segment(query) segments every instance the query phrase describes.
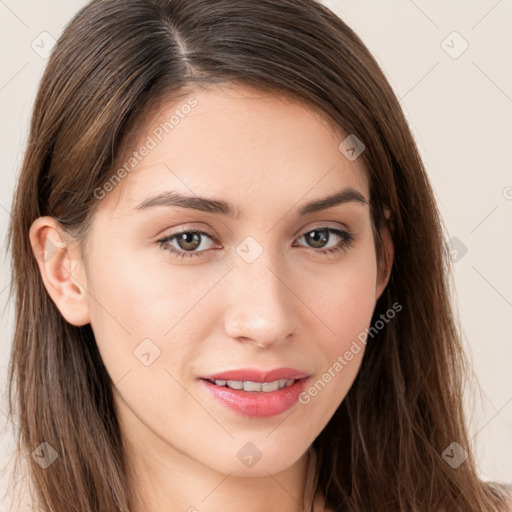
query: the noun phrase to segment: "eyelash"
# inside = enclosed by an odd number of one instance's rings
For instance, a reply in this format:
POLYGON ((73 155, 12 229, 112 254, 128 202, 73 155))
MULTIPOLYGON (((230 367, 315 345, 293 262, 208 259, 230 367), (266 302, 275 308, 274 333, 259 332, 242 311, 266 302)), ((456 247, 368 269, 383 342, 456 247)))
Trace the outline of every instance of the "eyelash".
MULTIPOLYGON (((298 238, 299 239, 308 234, 317 231, 326 231, 335 234, 341 238, 341 242, 334 247, 316 250, 312 248, 314 252, 324 255, 337 253, 350 249, 355 238, 352 233, 342 230, 326 226, 320 226, 307 231, 298 238)), ((197 256, 201 256, 205 251, 186 251, 182 252, 178 251, 169 244, 175 238, 183 234, 196 234, 213 239, 208 233, 200 230, 185 230, 156 241, 163 250, 167 251, 173 254, 176 258, 181 259, 197 256)))

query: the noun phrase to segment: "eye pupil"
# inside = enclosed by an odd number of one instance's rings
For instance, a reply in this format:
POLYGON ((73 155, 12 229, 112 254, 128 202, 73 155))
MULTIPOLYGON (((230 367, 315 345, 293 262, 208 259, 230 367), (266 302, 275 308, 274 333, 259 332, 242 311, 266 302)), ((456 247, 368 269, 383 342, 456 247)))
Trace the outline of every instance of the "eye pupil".
POLYGON ((323 246, 327 241, 328 237, 325 230, 314 230, 307 234, 306 236, 312 239, 313 239, 313 246, 317 248, 323 246))
POLYGON ((200 236, 198 233, 188 232, 186 233, 182 233, 178 236, 177 241, 181 249, 186 250, 193 250, 197 248, 200 244, 200 236), (192 244, 192 246, 186 245, 188 244, 192 244), (184 241, 185 245, 182 245, 184 241), (193 241, 189 240, 192 238, 193 241))

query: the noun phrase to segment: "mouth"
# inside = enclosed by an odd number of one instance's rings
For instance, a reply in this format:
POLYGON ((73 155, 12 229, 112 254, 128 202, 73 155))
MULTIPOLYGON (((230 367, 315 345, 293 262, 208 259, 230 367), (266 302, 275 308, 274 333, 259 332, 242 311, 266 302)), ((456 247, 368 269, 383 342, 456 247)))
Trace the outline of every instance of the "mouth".
POLYGON ((214 401, 213 404, 220 404, 229 410, 246 417, 255 418, 267 418, 279 415, 297 405, 300 395, 306 387, 309 376, 295 379, 279 379, 261 382, 246 380, 200 378, 199 380, 203 388, 214 401))

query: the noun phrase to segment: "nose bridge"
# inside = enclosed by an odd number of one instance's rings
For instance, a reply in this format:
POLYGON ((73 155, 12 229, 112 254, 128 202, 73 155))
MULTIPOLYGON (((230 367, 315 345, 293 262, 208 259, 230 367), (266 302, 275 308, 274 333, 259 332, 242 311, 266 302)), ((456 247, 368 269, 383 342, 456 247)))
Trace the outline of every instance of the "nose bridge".
POLYGON ((235 339, 240 338, 249 339, 261 346, 270 346, 288 337, 294 330, 296 316, 293 312, 293 295, 286 285, 286 276, 282 275, 281 266, 273 257, 275 253, 270 250, 264 250, 262 245, 252 237, 248 237, 235 248, 234 268, 231 272, 227 292, 229 305, 225 315, 225 329, 228 336, 235 339))

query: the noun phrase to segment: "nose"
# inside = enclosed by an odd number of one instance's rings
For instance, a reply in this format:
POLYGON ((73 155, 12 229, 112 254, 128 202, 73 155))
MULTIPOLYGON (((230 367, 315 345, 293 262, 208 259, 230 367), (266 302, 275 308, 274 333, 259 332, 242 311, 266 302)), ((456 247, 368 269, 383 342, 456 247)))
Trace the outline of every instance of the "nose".
POLYGON ((297 314, 294 308, 297 300, 283 273, 262 254, 256 261, 249 263, 242 261, 237 261, 234 268, 229 274, 229 278, 225 290, 228 304, 225 310, 224 328, 227 336, 231 338, 252 343, 261 348, 271 347, 284 342, 294 333, 297 325, 297 314))

